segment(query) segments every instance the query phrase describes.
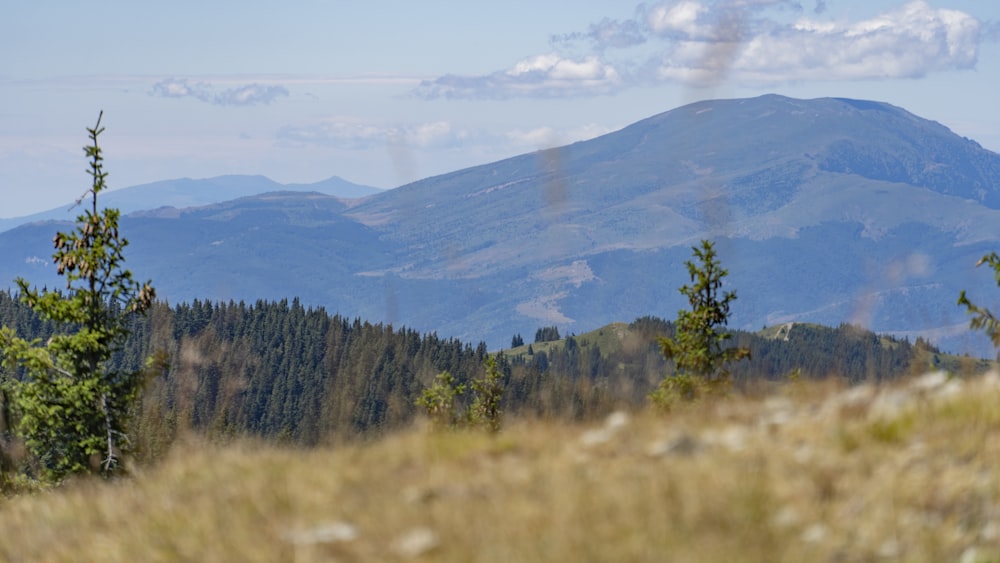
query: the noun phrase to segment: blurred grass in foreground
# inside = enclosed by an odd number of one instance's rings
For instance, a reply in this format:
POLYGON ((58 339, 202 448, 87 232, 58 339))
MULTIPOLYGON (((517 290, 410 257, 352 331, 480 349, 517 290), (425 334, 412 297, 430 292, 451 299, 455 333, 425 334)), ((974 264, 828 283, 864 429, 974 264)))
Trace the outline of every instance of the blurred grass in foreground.
POLYGON ((497 437, 477 432, 436 432, 423 425, 367 445, 307 450, 285 449, 247 442, 218 447, 193 440, 177 442, 167 460, 120 482, 75 481, 53 490, 0 500, 0 559, 7 561, 563 561, 826 561, 883 559, 913 561, 998 561, 1000 551, 1000 374, 953 380, 939 372, 886 385, 846 387, 835 381, 790 383, 780 387, 684 407, 669 415, 615 413, 602 425, 578 425, 549 421, 511 420, 497 437))

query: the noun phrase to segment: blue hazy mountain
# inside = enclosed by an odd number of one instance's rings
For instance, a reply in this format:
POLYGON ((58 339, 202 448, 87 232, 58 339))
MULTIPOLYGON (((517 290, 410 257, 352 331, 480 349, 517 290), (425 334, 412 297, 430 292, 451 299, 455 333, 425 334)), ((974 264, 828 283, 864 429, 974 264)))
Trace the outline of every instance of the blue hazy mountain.
MULTIPOLYGON (((312 191, 347 199, 359 198, 378 193, 382 190, 368 186, 353 183, 335 176, 312 184, 281 184, 263 176, 228 175, 205 179, 195 179, 185 178, 161 181, 110 191, 102 196, 100 202, 103 207, 115 207, 126 213, 166 206, 181 208, 212 204, 258 194, 277 191, 312 191)), ((74 209, 74 202, 69 202, 54 209, 27 216, 14 218, 0 218, 0 232, 31 222, 53 220, 73 220, 80 210, 74 209)))
MULTIPOLYGON (((131 214, 121 226, 133 242, 127 263, 141 278, 152 277, 162 296, 174 302, 196 298, 245 299, 291 297, 335 311, 501 346, 515 333, 532 334, 538 326, 557 325, 565 335, 648 314, 671 319, 686 305, 676 288, 689 281, 684 263, 700 238, 714 239, 729 276, 726 287, 737 291, 732 325, 749 329, 786 322, 858 323, 877 331, 929 335, 951 350, 984 352, 986 339, 967 333, 965 313, 954 305, 961 288, 986 306, 1000 297, 990 272, 973 267, 982 254, 1000 247, 1000 156, 940 125, 881 102, 839 99, 798 100, 773 95, 750 99, 705 101, 675 109, 598 138, 453 172, 348 202, 324 194, 279 192, 200 207, 131 214)), ((58 282, 46 260, 55 225, 34 224, 0 234, 0 280, 22 275, 38 284, 58 282)))

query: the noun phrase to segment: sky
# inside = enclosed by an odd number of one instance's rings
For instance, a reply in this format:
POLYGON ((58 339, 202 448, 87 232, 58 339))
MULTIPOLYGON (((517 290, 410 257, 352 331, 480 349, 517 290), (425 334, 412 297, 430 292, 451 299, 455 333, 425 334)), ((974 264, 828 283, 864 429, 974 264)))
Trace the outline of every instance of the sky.
POLYGON ((776 93, 799 98, 846 97, 885 101, 937 122, 1000 153, 1000 112, 995 105, 1000 82, 1000 1, 979 0, 668 0, 637 3, 620 0, 508 0, 502 3, 447 0, 283 0, 176 0, 169 2, 39 0, 5 3, 0 24, 0 218, 23 216, 73 202, 90 187, 82 148, 99 112, 104 111, 102 140, 111 190, 177 177, 204 178, 227 174, 261 174, 283 183, 311 183, 334 176, 382 188, 597 136, 694 101, 776 93))

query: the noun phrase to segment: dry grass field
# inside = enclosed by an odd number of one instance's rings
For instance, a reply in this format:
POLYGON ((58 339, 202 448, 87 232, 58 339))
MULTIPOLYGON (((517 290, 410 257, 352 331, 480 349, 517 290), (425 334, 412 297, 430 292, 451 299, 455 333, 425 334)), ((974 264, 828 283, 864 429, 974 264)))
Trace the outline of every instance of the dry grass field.
POLYGON ((167 460, 119 482, 75 481, 49 491, 0 500, 0 560, 13 562, 60 561, 290 561, 518 561, 1000 561, 1000 374, 950 380, 938 372, 881 386, 847 387, 836 382, 799 382, 684 407, 666 415, 650 412, 612 415, 601 425, 579 425, 549 421, 510 420, 498 436, 469 431, 435 431, 425 425, 364 445, 298 450, 244 443, 213 447, 193 440, 176 443, 167 460))

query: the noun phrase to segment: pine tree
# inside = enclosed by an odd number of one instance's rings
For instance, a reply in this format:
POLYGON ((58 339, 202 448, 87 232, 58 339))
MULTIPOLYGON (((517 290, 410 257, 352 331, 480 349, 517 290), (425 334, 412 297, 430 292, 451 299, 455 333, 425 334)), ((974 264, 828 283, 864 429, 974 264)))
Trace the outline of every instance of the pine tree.
POLYGON ((66 278, 65 290, 36 289, 23 279, 16 279, 22 302, 44 318, 64 327, 43 345, 39 338, 28 342, 8 327, 0 328, 0 350, 7 370, 23 369, 24 377, 10 383, 18 415, 17 430, 48 477, 58 479, 70 473, 90 471, 109 476, 119 468, 120 454, 130 446, 125 431, 128 414, 141 388, 143 373, 115 370, 108 365, 112 355, 129 333, 128 325, 131 315, 143 314, 151 305, 156 294, 149 281, 143 284, 135 281, 130 271, 123 268, 123 250, 129 242, 118 231, 119 209, 98 209, 98 195, 107 188, 102 152, 97 142, 102 131, 100 115, 94 128, 88 128, 91 144, 83 148, 90 162, 91 187, 79 201, 90 200, 78 217, 75 231, 55 234, 53 258, 59 275, 66 278))
POLYGON ((651 396, 654 402, 666 408, 675 397, 689 400, 695 398, 702 387, 719 388, 729 383, 729 373, 726 367, 727 363, 749 357, 749 350, 741 348, 723 345, 733 336, 725 330, 730 314, 730 303, 736 299, 736 292, 720 291, 728 271, 720 267, 712 241, 702 240, 701 247, 692 248, 698 264, 687 260, 686 264, 692 285, 683 285, 679 291, 687 297, 691 310, 679 310, 674 338, 662 337, 658 339, 664 356, 675 363, 677 374, 663 380, 658 388, 651 396))
POLYGON ((535 339, 535 343, 554 341, 560 340, 560 335, 557 326, 539 328, 536 332, 535 339))
POLYGON ((490 355, 485 358, 485 373, 482 378, 472 381, 471 386, 474 397, 470 409, 470 418, 473 423, 481 425, 493 433, 499 432, 502 425, 502 412, 500 405, 505 388, 504 375, 501 371, 496 356, 490 355))

